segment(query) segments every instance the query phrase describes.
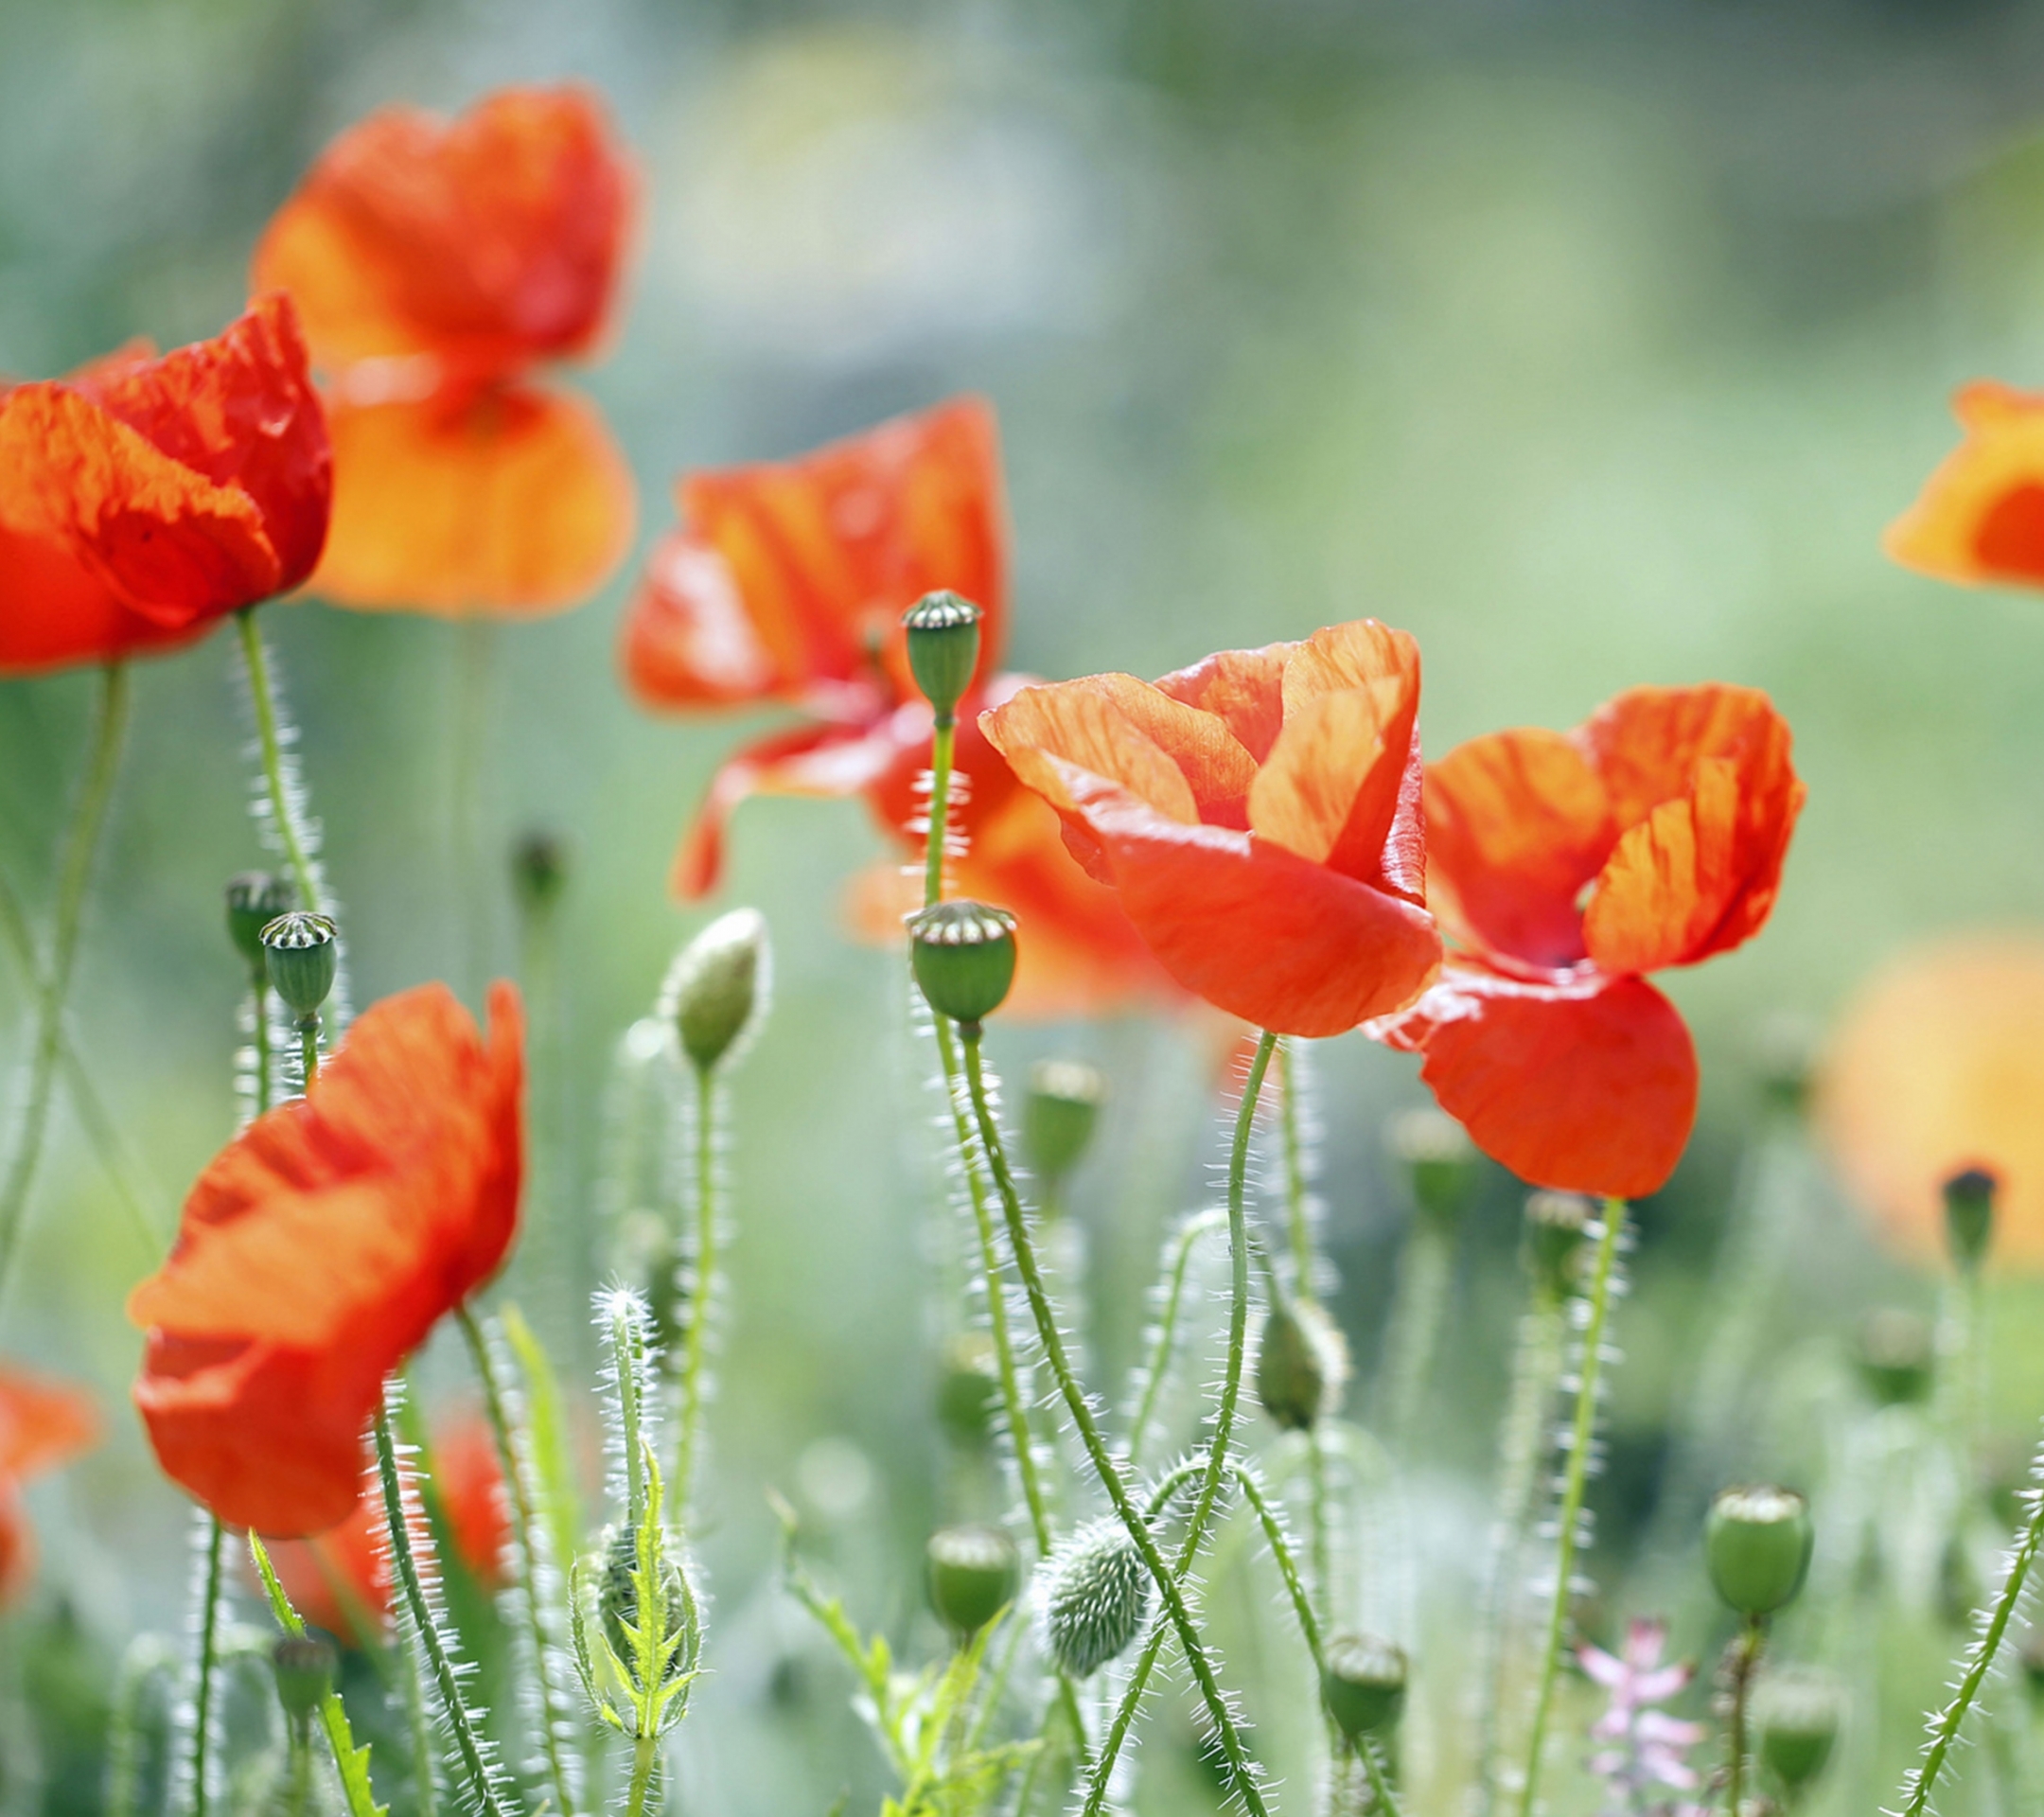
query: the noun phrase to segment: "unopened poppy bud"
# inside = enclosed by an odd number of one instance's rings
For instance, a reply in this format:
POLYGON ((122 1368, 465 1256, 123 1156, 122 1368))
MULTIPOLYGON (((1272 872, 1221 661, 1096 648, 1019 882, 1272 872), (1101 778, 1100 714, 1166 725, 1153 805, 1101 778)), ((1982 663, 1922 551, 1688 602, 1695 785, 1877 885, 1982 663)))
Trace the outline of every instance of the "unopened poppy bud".
POLYGON ((950 715, 971 683, 979 656, 981 608, 953 591, 940 591, 927 593, 903 615, 910 673, 940 717, 950 715))
POLYGON ((338 1657, 334 1644, 322 1634, 306 1632, 280 1636, 272 1647, 272 1658, 278 1697, 285 1713, 293 1723, 302 1725, 310 1720, 333 1687, 338 1657))
POLYGON ((1028 1163, 1039 1177, 1054 1185, 1074 1168, 1089 1146, 1106 1093, 1106 1080, 1097 1068, 1079 1061, 1048 1060, 1032 1067, 1023 1112, 1023 1143, 1028 1163))
POLYGON ((1735 1487, 1720 1491, 1713 1503, 1706 1522, 1705 1550, 1710 1578, 1722 1599, 1735 1610, 1751 1616, 1766 1614, 1789 1603, 1800 1591, 1810 1561, 1814 1534, 1806 1499, 1799 1493, 1773 1485, 1735 1487))
POLYGON ((277 916, 260 930, 269 981, 284 1002, 302 1021, 315 1015, 332 989, 337 971, 339 952, 337 924, 324 915, 304 911, 292 911, 277 916))
POLYGON ((1524 1265, 1542 1293, 1555 1299, 1562 1298, 1573 1289, 1586 1230, 1593 1214, 1592 1203, 1581 1194, 1538 1190, 1528 1195, 1525 1205, 1522 1252, 1524 1265))
MULTIPOLYGON (((632 1526, 621 1524, 613 1530, 606 1551, 599 1597, 599 1609, 608 1643, 629 1676, 637 1674, 638 1648, 626 1629, 637 1629, 640 1615, 638 1531, 632 1526)), ((658 1552, 658 1569, 665 1615, 663 1641, 685 1636, 667 1663, 664 1682, 695 1669, 700 1648, 698 1610, 685 1573, 667 1553, 663 1535, 658 1552)), ((656 1687, 635 1685, 642 1693, 656 1687)))
POLYGON ((978 1024, 1005 999, 1013 982, 1016 961, 1015 919, 1009 911, 970 900, 940 903, 908 917, 913 972, 925 997, 935 1013, 968 1026, 978 1024))
POLYGON ((1874 1400, 1884 1405, 1915 1404, 1928 1399, 1932 1387, 1935 1355, 1931 1322, 1916 1313, 1889 1307, 1871 1313, 1860 1326, 1857 1348, 1857 1359, 1860 1375, 1874 1400))
POLYGON ((1763 1675, 1753 1696, 1753 1720, 1759 1734, 1761 1761, 1778 1778, 1792 1802, 1823 1772, 1834 1749, 1842 1716, 1843 1699, 1841 1687, 1829 1675, 1813 1669, 1793 1667, 1763 1675))
POLYGON ((556 904, 567 881, 568 851, 566 840, 548 831, 533 830, 520 837, 513 845, 510 863, 513 886, 520 908, 529 916, 542 915, 556 904))
POLYGON ((1278 1424, 1288 1430, 1307 1431, 1337 1408, 1348 1373, 1348 1351, 1342 1333, 1317 1303, 1277 1300, 1264 1322, 1257 1358, 1256 1387, 1260 1404, 1278 1424))
POLYGON ((226 926, 231 942, 253 969, 262 969, 265 960, 262 932, 267 925, 292 908, 296 894, 288 879, 269 873, 250 872, 232 877, 225 887, 226 926))
POLYGON ((1020 1557, 1013 1538, 999 1528, 983 1526, 959 1526, 939 1529, 926 1544, 932 1606, 946 1627, 961 1638, 970 1639, 1013 1601, 1020 1582, 1020 1557))
POLYGON ((1043 1625, 1050 1655, 1060 1670, 1075 1678, 1084 1678, 1127 1649, 1138 1633, 1148 1612, 1151 1589, 1149 1571, 1135 1543, 1119 1522, 1103 1520, 1081 1528, 1049 1561, 1043 1595, 1043 1625))
POLYGON ((1404 1650, 1387 1639, 1373 1634, 1350 1633, 1336 1635, 1326 1648, 1321 1689, 1325 1707, 1349 1741, 1389 1733, 1398 1723, 1405 1702, 1408 1664, 1404 1650))
POLYGON ((987 1334, 975 1332, 957 1335, 946 1342, 941 1361, 937 1390, 938 1420, 954 1442, 969 1450, 983 1447, 992 1436, 1000 1397, 995 1350, 987 1334))
POLYGON ((669 973, 664 997, 683 1051, 696 1067, 708 1071, 733 1051, 753 1023, 771 967, 766 922, 757 910, 748 908, 731 910, 704 927, 680 952, 669 973))
POLYGON ((1478 1178, 1477 1151, 1461 1123, 1437 1109, 1420 1108, 1397 1114, 1386 1127, 1387 1146, 1408 1171, 1415 1201, 1422 1215, 1442 1222, 1453 1222, 1466 1207, 1478 1178))
POLYGON ((1963 1273, 1977 1270, 1984 1261, 1991 1240, 1996 1197, 2000 1184, 1999 1176, 1987 1168, 1970 1167, 1947 1178, 1943 1184, 1947 1237, 1954 1262, 1963 1273))

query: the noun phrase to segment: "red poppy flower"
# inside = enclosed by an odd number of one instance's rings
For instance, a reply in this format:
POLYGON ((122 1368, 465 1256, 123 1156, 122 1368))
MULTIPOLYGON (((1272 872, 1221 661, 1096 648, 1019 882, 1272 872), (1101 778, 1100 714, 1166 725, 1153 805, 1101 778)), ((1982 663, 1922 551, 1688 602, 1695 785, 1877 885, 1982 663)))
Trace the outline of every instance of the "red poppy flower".
POLYGON ((1732 949, 1759 930, 1775 902, 1784 857, 1806 792, 1790 763, 1790 732, 1763 694, 1747 688, 1639 688, 1619 696, 1571 734, 1523 729, 1474 739, 1427 768, 1425 788, 1430 902, 1453 948, 1441 979, 1408 1011, 1370 1029, 1380 1040, 1424 1055, 1422 1077, 1486 1152, 1537 1186, 1631 1198, 1658 1190, 1676 1166, 1694 1120, 1698 1082, 1693 1046, 1679 1013, 1642 975, 1732 949))
POLYGON ((9 1367, 0 1367, 0 1606, 25 1590, 34 1571, 34 1539, 17 1494, 21 1485, 90 1447, 98 1438, 98 1421, 91 1400, 79 1390, 40 1376, 9 1367))
POLYGON ((620 273, 635 185, 596 99, 577 88, 501 90, 451 123, 406 107, 380 110, 335 141, 272 222, 256 255, 260 283, 288 290, 298 302, 316 362, 330 376, 337 481, 333 532, 314 584, 336 602, 361 608, 411 608, 446 614, 536 614, 578 603, 603 582, 629 546, 635 504, 630 473, 599 417, 581 400, 528 380, 540 362, 588 354, 606 327, 620 273))
MULTIPOLYGON (((338 1526, 302 1541, 281 1541, 270 1548, 272 1561, 295 1608, 307 1622, 356 1646, 379 1639, 394 1601, 379 1478, 373 1465, 364 1472, 355 1510, 338 1526)), ((462 1565, 485 1588, 496 1589, 505 1581, 504 1556, 511 1529, 497 1446, 489 1426, 479 1418, 469 1418, 435 1432, 431 1450, 432 1484, 462 1565)))
POLYGON ((363 1435, 388 1375, 450 1310, 497 1272, 514 1238, 521 1167, 522 1018, 516 988, 501 982, 491 990, 488 1043, 445 986, 428 984, 382 1001, 361 1015, 306 1098, 267 1113, 222 1150, 191 1191, 171 1258, 130 1297, 129 1315, 150 1332, 134 1395, 164 1471, 226 1522, 288 1538, 320 1531, 344 1519, 354 1506, 364 1461, 363 1435))
POLYGON ((62 379, 0 387, 0 675, 30 673, 171 647, 198 639, 222 615, 296 587, 314 567, 326 531, 333 481, 328 438, 294 312, 285 297, 262 296, 220 336, 158 357, 139 344, 62 379))
POLYGON ((2044 396, 2020 392, 1992 381, 1962 387, 1952 401, 1965 438, 1931 477, 1912 507, 1890 527, 1883 541, 1889 556, 1902 564, 1954 582, 2044 587, 2044 396))
POLYGON ((981 718, 981 727, 1019 777, 1061 814, 1067 843, 1092 876, 1116 890, 1121 908, 1166 970, 1187 989, 1259 1027, 1309 1037, 1334 1034, 1411 1001, 1439 965, 1440 942, 1425 908, 1418 735, 1418 652, 1409 636, 1366 620, 1321 630, 1305 642, 1216 655, 1151 685, 1119 674, 1026 688, 981 718))
MULTIPOLYGON (((672 886, 685 899, 708 894, 721 874, 725 823, 737 804, 752 793, 863 797, 906 860, 921 855, 919 783, 928 770, 932 715, 908 675, 901 614, 926 591, 949 588, 983 608, 979 669, 960 718, 953 824, 967 847, 951 871, 960 889, 1013 908, 1030 923, 1012 1006, 1022 1014, 1067 1014, 1164 984, 1110 893, 1086 878, 1064 850, 1053 820, 973 727, 978 707, 1009 697, 1021 679, 995 674, 1006 625, 1005 527, 994 413, 982 399, 963 397, 788 461, 692 475, 678 488, 683 525, 659 544, 626 625, 621 659, 630 687, 646 706, 683 711, 776 701, 801 710, 808 720, 748 747, 721 767, 676 859, 672 886)), ((898 941, 901 910, 920 905, 920 890, 886 866, 855 883, 852 916, 858 930, 898 941)))

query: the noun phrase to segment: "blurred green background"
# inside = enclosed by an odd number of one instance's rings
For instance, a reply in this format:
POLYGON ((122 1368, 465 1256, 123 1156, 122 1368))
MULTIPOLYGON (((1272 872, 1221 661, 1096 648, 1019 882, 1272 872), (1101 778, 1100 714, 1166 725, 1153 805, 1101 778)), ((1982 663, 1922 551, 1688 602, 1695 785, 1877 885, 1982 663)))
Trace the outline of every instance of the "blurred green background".
MULTIPOLYGON (((644 217, 614 346, 586 373, 640 476, 643 542, 670 522, 669 480, 687 466, 781 455, 965 387, 999 407, 1014 530, 1013 665, 1049 675, 1163 668, 1367 612, 1413 630, 1425 651, 1428 749, 1512 723, 1573 724, 1621 686, 1718 678, 1768 688, 1791 721, 1811 800, 1765 938, 1670 988, 1699 1031, 1706 1111, 1683 1174, 1652 1208, 1623 1402, 1648 1460, 1752 1111, 1755 1030, 1775 1012, 1824 1018, 1866 971, 1914 934, 2037 919, 2044 872, 2044 603, 1960 593, 1886 566, 1876 538, 1954 437, 1944 398, 1967 377, 2044 378, 2044 5, 1350 3, 1347 0, 978 0, 954 5, 361 0, 0 0, 0 370, 54 374, 137 333, 169 344, 213 332, 239 307, 254 238, 327 138, 383 101, 457 108, 498 82, 579 78, 602 89, 643 167, 644 217)), ((292 604, 263 615, 289 687, 361 1001, 435 975, 477 997, 476 902, 494 969, 520 960, 500 854, 525 828, 564 832, 574 864, 558 932, 559 1031, 542 1074, 565 1138, 535 1217, 579 1229, 599 1201, 600 1105, 615 1046, 695 924, 663 891, 670 849, 718 756, 766 718, 656 722, 624 700, 612 656, 629 571, 585 609, 496 637, 484 803, 488 875, 460 876, 450 837, 458 632, 442 623, 292 604)), ((718 1594, 732 1633, 786 1620, 752 1590, 770 1549, 757 1488, 809 1475, 884 1512, 871 1579, 903 1600, 938 1473, 927 1424, 930 1158, 898 961, 840 933, 840 882, 880 847, 857 805, 757 802, 740 813, 726 899, 764 908, 779 952, 775 1014, 736 1088, 734 1314, 719 1412, 718 1594)), ((229 1131, 238 969, 220 932, 220 883, 260 858, 229 638, 141 671, 137 716, 84 951, 73 1026, 150 1173, 161 1221, 229 1131)), ((177 1621, 183 1505, 154 1475, 122 1398, 137 1346, 118 1306, 155 1257, 119 1216, 63 1111, 21 1278, 0 1315, 0 1352, 95 1380, 110 1409, 106 1451, 37 1494, 47 1568, 106 1632, 177 1621)), ((1079 1189, 1096 1241, 1102 1370, 1125 1367, 1161 1222, 1204 1198, 1213 1112, 1184 1032, 1133 1026, 997 1032, 999 1061, 1077 1050, 1115 1074, 1107 1152, 1079 1189)), ((1409 1063, 1348 1039, 1319 1056, 1330 1230, 1353 1343, 1370 1358, 1404 1208, 1379 1153, 1384 1112, 1421 1097, 1409 1063)), ((82 745, 88 678, 0 684, 0 867, 39 907, 82 745)), ((1456 1313, 1442 1461, 1481 1464, 1508 1332, 1511 1189, 1494 1179, 1456 1313)), ((1819 1305, 1894 1279, 1836 1211, 1806 1284, 1819 1305)), ((520 1285, 572 1354, 580 1282, 526 1262, 520 1285)), ((24 980, 0 967, 0 1037, 22 1046, 24 980)))

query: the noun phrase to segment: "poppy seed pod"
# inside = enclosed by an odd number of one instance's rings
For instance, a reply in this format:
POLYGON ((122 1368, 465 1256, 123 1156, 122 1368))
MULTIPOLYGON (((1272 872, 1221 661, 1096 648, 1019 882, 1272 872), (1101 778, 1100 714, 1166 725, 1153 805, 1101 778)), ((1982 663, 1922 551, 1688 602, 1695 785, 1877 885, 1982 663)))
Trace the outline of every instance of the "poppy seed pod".
POLYGON ((968 900, 939 903, 908 917, 913 972, 925 997, 935 1013, 970 1027, 979 1023, 1004 1001, 1013 979, 1016 960, 1015 919, 1008 910, 968 900))
POLYGON ((1049 1562, 1042 1595, 1043 1625, 1049 1651, 1060 1671, 1083 1679, 1120 1654, 1133 1643, 1148 1613, 1151 1586, 1147 1567, 1136 1544, 1119 1522, 1104 1519, 1079 1529, 1049 1562))
POLYGON ((1875 1401, 1886 1406, 1920 1403, 1929 1398, 1934 1379, 1934 1336, 1929 1319, 1905 1309, 1886 1308, 1870 1313, 1859 1328, 1856 1355, 1861 1378, 1875 1401))
POLYGON ((262 927, 261 938, 269 981, 283 1001, 302 1020, 315 1016, 331 991, 336 977, 339 953, 337 925, 326 916, 301 910, 281 914, 262 927))
POLYGON ((1371 1634, 1348 1633, 1335 1636, 1327 1646, 1321 1689, 1325 1707, 1351 1743, 1365 1737, 1387 1733, 1396 1726, 1404 1705, 1409 1663, 1402 1649, 1385 1638, 1371 1634))
POLYGON ((1478 1178, 1476 1149, 1460 1122, 1441 1111, 1424 1107, 1398 1114, 1389 1121, 1385 1138, 1392 1153, 1407 1169, 1415 1201, 1421 1214, 1438 1222, 1452 1223, 1466 1207, 1478 1178))
POLYGON ((1789 1603, 1800 1591, 1809 1564, 1814 1538, 1806 1499, 1792 1491, 1771 1485, 1733 1487, 1720 1491, 1712 1504, 1705 1529, 1705 1558, 1714 1586, 1727 1605, 1748 1616, 1764 1615, 1789 1603))
MULTIPOLYGON (((639 1618, 639 1592, 636 1580, 639 1563, 638 1528, 622 1523, 614 1528, 607 1546, 599 1594, 599 1609, 607 1640, 628 1675, 637 1672, 638 1650, 627 1629, 636 1628, 639 1618)), ((694 1670, 700 1650, 699 1613, 686 1574, 667 1553, 665 1534, 658 1536, 658 1570, 665 1610, 665 1640, 682 1633, 685 1637, 667 1664, 665 1676, 669 1680, 694 1670)), ((643 1694, 656 1687, 634 1685, 643 1694)))
POLYGON ((960 1526, 943 1528, 931 1536, 926 1548, 931 1603, 938 1615, 956 1635, 968 1640, 1013 1602, 1020 1583, 1020 1557, 1013 1539, 999 1528, 984 1526, 960 1526))
POLYGON ((1823 1772, 1833 1751, 1841 1725, 1843 1702, 1842 1689, 1830 1675, 1808 1668, 1792 1667, 1763 1676, 1753 1696, 1753 1719, 1759 1735, 1761 1762, 1779 1779, 1792 1801, 1823 1772))
POLYGON ((972 682, 979 656, 981 608, 955 592, 942 590, 925 594, 903 615, 908 662, 915 681, 941 718, 949 717, 972 682))
POLYGON ((1031 1167, 1040 1178, 1055 1184, 1078 1164, 1090 1143, 1106 1093, 1106 1080, 1096 1067, 1068 1059, 1038 1062, 1031 1069, 1022 1120, 1024 1152, 1031 1167))
POLYGON ((249 964, 259 973, 266 965, 262 935, 264 926, 292 908, 296 894, 289 879, 269 873, 250 872, 232 877, 225 887, 226 927, 232 944, 249 964))
POLYGON ((1977 1270, 1984 1261, 1991 1241, 1999 1177, 1993 1171, 1980 1167, 1970 1167, 1947 1178, 1942 1184, 1948 1244, 1955 1265, 1965 1274, 1977 1270))
POLYGON ((333 1687, 338 1659, 335 1644, 323 1635, 311 1632, 280 1635, 272 1647, 272 1659, 279 1702, 291 1723, 303 1728, 333 1687))
POLYGON ((521 910, 528 916, 543 914, 556 904, 568 879, 568 843, 556 834, 536 829, 520 837, 513 845, 510 861, 513 886, 521 910))
POLYGON ((951 1337, 944 1345, 937 1388, 937 1410, 940 1423, 953 1441, 965 1449, 983 1448, 993 1433, 1000 1389, 993 1343, 984 1332, 971 1332, 951 1337))
POLYGON ((1558 1301, 1574 1288, 1577 1261, 1593 1211, 1592 1202, 1581 1194, 1539 1190, 1528 1195, 1524 1209, 1522 1256, 1525 1267, 1542 1293, 1558 1301))
POLYGON ((1273 1305, 1263 1326, 1256 1362, 1256 1389, 1260 1404, 1278 1425, 1291 1431, 1307 1431, 1337 1407, 1348 1372, 1347 1346, 1340 1331, 1316 1303, 1279 1299, 1273 1305))
POLYGON ((766 922, 757 910, 748 908, 731 910, 703 928, 679 953, 666 981, 664 999, 683 1050, 695 1067, 707 1072, 731 1053, 753 1023, 770 975, 770 953, 766 922))

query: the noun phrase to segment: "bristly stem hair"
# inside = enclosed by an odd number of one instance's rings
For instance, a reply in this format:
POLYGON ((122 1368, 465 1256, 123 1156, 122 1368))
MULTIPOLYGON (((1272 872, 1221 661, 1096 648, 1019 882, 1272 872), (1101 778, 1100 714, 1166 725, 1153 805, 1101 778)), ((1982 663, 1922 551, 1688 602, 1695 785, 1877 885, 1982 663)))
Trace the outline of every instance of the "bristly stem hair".
POLYGON ((692 1286, 682 1340, 683 1353, 678 1440, 672 1496, 677 1526, 687 1528, 709 1391, 710 1328, 717 1299, 717 1214, 715 1170, 717 1091, 714 1066, 693 1066, 696 1088, 693 1127, 696 1226, 692 1286))

